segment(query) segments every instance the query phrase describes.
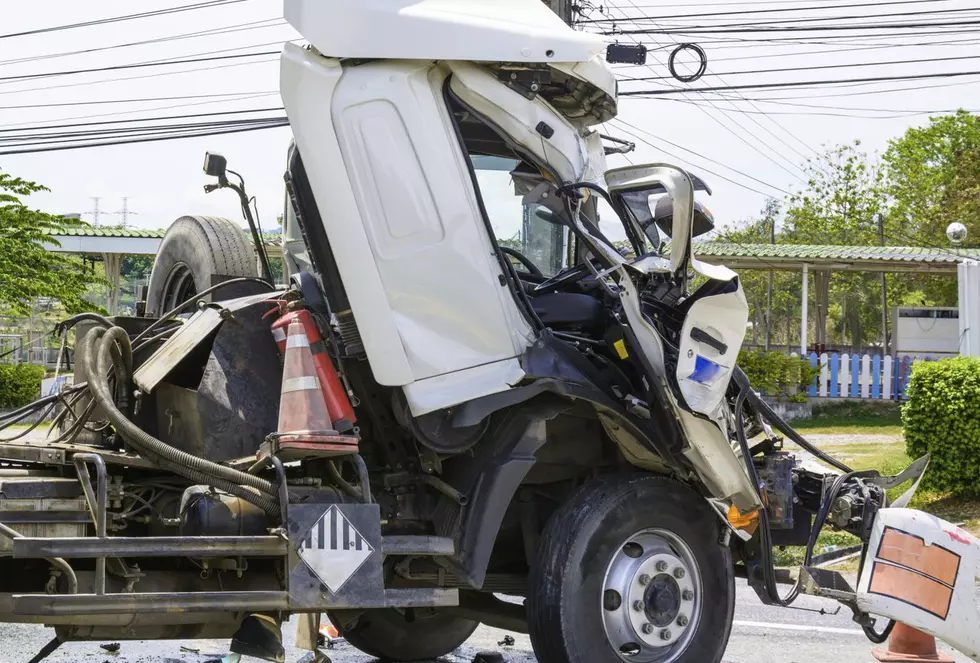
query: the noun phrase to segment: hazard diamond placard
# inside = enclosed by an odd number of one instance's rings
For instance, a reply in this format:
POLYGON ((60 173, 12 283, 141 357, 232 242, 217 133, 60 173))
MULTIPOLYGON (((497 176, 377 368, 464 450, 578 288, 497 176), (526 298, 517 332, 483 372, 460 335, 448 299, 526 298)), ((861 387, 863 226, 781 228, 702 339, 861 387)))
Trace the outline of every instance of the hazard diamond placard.
POLYGON ((314 524, 297 547, 300 558, 307 564, 321 582, 333 593, 337 593, 373 553, 374 549, 336 505, 331 505, 314 524))

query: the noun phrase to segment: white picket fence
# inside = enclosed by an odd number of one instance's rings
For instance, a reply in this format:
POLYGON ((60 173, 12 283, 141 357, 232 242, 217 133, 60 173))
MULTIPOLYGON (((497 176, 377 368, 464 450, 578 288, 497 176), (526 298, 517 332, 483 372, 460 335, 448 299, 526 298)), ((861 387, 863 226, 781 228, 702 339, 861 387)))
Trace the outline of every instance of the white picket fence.
MULTIPOLYGON (((807 391, 810 397, 879 399, 888 400, 904 400, 913 362, 920 361, 935 361, 932 356, 918 357, 903 355, 895 358, 891 356, 826 353, 819 355, 812 353, 807 358, 811 367, 820 367, 820 374, 807 391)), ((798 353, 792 353, 793 357, 798 357, 798 353)))

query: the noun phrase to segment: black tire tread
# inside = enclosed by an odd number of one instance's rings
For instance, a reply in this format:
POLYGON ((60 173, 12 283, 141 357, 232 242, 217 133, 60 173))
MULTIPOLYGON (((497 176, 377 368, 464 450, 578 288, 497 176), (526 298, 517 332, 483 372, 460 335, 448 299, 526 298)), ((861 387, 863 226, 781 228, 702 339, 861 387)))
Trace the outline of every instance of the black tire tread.
MULTIPOLYGON (((575 593, 580 588, 571 586, 563 580, 572 577, 569 572, 573 559, 572 552, 585 534, 590 520, 596 517, 595 513, 607 513, 606 505, 633 497, 642 483, 662 493, 665 502, 679 503, 689 510, 701 510, 702 514, 717 519, 703 498, 686 486, 664 476, 637 474, 628 476, 614 475, 593 480, 578 488, 555 513, 545 528, 538 549, 538 563, 531 569, 527 602, 528 625, 534 652, 541 663, 563 663, 568 660, 565 635, 566 629, 575 627, 567 623, 563 597, 566 592, 575 593)), ((672 505, 662 503, 645 505, 639 508, 668 509, 672 505)), ((723 636, 726 643, 730 633, 716 633, 714 637, 723 636)), ((725 548, 722 552, 730 564, 730 552, 725 548)), ((734 608, 734 591, 732 591, 730 611, 734 608)))
POLYGON ((165 235, 159 248, 153 272, 150 277, 147 295, 147 312, 152 315, 162 315, 165 311, 160 310, 164 295, 163 290, 175 263, 182 262, 192 268, 196 289, 200 291, 209 286, 209 277, 214 274, 236 277, 257 276, 255 252, 247 233, 234 222, 226 218, 207 216, 183 216, 173 222, 165 235), (193 255, 180 255, 189 241, 200 252, 193 255), (199 261, 203 256, 204 264, 199 261))
POLYGON ((398 611, 392 608, 367 610, 352 628, 345 628, 343 613, 327 613, 335 626, 348 643, 364 653, 384 661, 426 661, 438 658, 453 651, 467 640, 480 624, 478 622, 443 614, 413 622, 401 622, 398 611))

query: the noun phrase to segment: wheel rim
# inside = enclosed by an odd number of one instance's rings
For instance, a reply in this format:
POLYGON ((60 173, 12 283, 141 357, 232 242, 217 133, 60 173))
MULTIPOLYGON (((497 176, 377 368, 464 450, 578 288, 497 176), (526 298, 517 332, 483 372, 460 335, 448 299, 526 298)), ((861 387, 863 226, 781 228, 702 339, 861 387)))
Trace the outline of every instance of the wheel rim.
POLYGON ((196 287, 193 275, 189 267, 184 263, 176 263, 168 276, 163 290, 162 309, 159 313, 161 315, 188 300, 196 294, 196 287))
POLYGON ((697 629, 703 601, 703 587, 700 570, 689 546, 673 533, 660 529, 644 529, 627 538, 617 549, 608 564, 603 582, 600 608, 607 640, 622 660, 632 663, 670 663, 677 660, 689 646, 697 629))

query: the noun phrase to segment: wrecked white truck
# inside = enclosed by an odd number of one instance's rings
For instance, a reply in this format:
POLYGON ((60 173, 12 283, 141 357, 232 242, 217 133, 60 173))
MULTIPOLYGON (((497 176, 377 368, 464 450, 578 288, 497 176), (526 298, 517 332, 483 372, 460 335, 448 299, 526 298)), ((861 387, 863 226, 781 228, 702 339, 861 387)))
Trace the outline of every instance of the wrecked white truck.
POLYGON ((6 438, 0 445, 0 621, 52 624, 57 635, 36 661, 67 640, 232 637, 232 652, 282 661, 281 622, 297 615, 300 646, 313 649, 324 612, 350 644, 381 659, 420 661, 453 651, 482 623, 528 633, 541 663, 710 663, 720 661, 730 633, 738 574, 768 603, 789 604, 800 591, 828 596, 846 604, 872 639, 883 641, 892 618, 938 636, 980 661, 980 626, 973 600, 980 542, 945 522, 887 504, 886 490, 922 475, 925 459, 897 477, 854 471, 810 445, 766 407, 735 365, 748 316, 737 274, 696 260, 691 238, 712 228, 710 217, 694 198, 707 185, 678 167, 657 164, 607 170, 599 125, 617 114, 616 81, 603 56, 606 45, 565 25, 538 0, 285 1, 285 16, 311 46, 286 45, 281 58, 281 92, 294 137, 287 162, 284 249, 289 284, 275 288, 244 188, 217 154, 207 157, 208 190, 231 188, 239 192, 255 243, 231 220, 188 216, 176 221, 161 244, 141 317, 74 316, 59 327, 75 333, 75 385, 3 419, 4 428, 26 413, 57 412, 54 429, 43 443, 6 438), (817 534, 825 525, 853 533, 866 544, 858 588, 809 566, 817 534), (774 568, 773 547, 807 546, 807 562, 797 575, 774 568), (630 247, 623 253, 599 230, 599 200, 610 207, 630 247), (500 213, 516 213, 520 241, 505 246, 496 239, 500 213), (826 463, 829 469, 801 468, 780 435, 826 463))

